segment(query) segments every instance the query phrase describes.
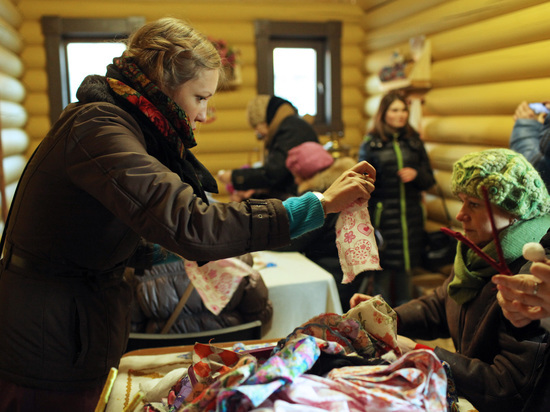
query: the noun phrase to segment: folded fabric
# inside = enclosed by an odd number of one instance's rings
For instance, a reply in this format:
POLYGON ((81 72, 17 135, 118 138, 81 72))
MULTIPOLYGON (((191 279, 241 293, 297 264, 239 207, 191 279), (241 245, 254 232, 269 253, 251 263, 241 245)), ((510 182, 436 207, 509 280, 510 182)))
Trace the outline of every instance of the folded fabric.
MULTIPOLYGON (((332 353, 341 353, 349 354, 356 353, 361 356, 371 358, 389 356, 388 360, 402 354, 397 342, 397 316, 394 310, 378 295, 368 300, 361 303, 343 315, 328 313, 321 314, 309 320, 297 328, 283 340, 279 341, 278 346, 284 345, 285 341, 293 339, 302 334, 311 336, 320 339, 326 343, 336 343, 341 350, 332 350, 332 353)), ((320 347, 324 351, 328 352, 328 348, 320 347)))
POLYGON ((396 411, 400 410, 415 411, 439 411, 443 412, 447 410, 447 378, 444 368, 435 354, 428 350, 415 350, 405 354, 390 365, 370 366, 357 366, 334 369, 327 375, 328 378, 343 386, 351 385, 353 389, 349 393, 354 392, 363 397, 366 406, 378 411, 396 411))
POLYGON ((367 201, 363 202, 355 202, 349 207, 340 213, 339 217, 336 224, 336 242, 339 258, 343 273, 343 284, 352 282, 355 278, 355 276, 366 271, 381 270, 379 256, 373 228, 367 206, 367 201))
POLYGON ((211 261, 200 267, 196 262, 185 260, 185 267, 187 275, 195 288, 201 297, 204 304, 210 311, 216 315, 220 313, 230 300, 242 279, 248 275, 256 271, 250 266, 238 258, 228 258, 215 261, 211 261))
POLYGON ((343 315, 343 319, 350 318, 358 320, 366 331, 378 340, 383 342, 390 348, 396 351, 397 355, 401 355, 400 349, 397 343, 397 313, 385 301, 379 294, 366 301, 362 302, 343 315))

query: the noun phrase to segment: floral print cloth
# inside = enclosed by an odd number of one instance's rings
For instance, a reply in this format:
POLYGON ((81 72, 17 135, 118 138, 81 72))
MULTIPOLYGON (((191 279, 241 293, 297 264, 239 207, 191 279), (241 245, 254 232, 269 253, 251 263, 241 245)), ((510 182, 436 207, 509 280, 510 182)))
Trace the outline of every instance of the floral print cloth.
POLYGON ((308 336, 303 336, 298 339, 288 343, 283 349, 271 357, 258 369, 255 362, 246 363, 240 367, 225 374, 204 390, 188 404, 183 406, 180 411, 190 412, 209 411, 213 410, 220 411, 247 411, 260 404, 272 394, 285 385, 290 383, 298 376, 302 374, 310 368, 319 356, 320 352, 314 339, 308 336))
POLYGON ((352 282, 358 274, 366 271, 381 270, 378 249, 374 234, 374 229, 371 223, 370 216, 367 207, 367 202, 354 202, 352 205, 340 213, 336 225, 336 242, 339 258, 343 273, 342 283, 344 284, 352 282))
POLYGON ((356 366, 333 369, 326 377, 305 374, 297 378, 294 383, 275 394, 253 411, 302 412, 337 411, 360 412, 374 411, 378 412, 417 411, 443 412, 447 411, 446 400, 446 376, 441 364, 433 352, 428 350, 415 350, 404 355, 398 360, 390 365, 378 366, 356 366))
POLYGON ((227 305, 242 279, 254 271, 248 264, 237 258, 228 258, 215 261, 211 261, 200 267, 195 261, 184 260, 186 272, 193 285, 200 295, 205 306, 217 316, 223 309, 227 305))
POLYGON ((360 323, 362 328, 379 341, 383 342, 388 347, 396 351, 399 356, 401 353, 397 343, 397 313, 385 301, 379 294, 366 301, 362 302, 343 315, 343 319, 350 318, 355 319, 360 323))

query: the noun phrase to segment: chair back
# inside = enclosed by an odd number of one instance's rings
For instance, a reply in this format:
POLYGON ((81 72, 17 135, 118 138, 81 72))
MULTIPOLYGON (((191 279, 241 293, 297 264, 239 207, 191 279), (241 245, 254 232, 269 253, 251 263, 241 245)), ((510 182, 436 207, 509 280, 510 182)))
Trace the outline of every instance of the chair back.
POLYGON ((161 347, 174 346, 192 345, 196 343, 216 343, 261 339, 261 329, 262 323, 259 319, 252 322, 230 327, 212 330, 190 333, 176 334, 130 333, 129 339, 126 352, 141 349, 161 347))

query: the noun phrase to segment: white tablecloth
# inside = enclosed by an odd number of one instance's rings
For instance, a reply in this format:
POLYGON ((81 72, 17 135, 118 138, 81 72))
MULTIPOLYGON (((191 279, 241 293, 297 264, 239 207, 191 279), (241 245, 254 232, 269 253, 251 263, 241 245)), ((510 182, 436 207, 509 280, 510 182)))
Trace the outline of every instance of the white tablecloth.
POLYGON ((263 326, 262 339, 273 339, 284 338, 297 327, 317 315, 328 312, 342 314, 342 309, 335 280, 331 274, 298 252, 274 252, 262 251, 253 254, 255 265, 259 270, 269 290, 269 298, 272 302, 274 311, 272 321, 263 326))

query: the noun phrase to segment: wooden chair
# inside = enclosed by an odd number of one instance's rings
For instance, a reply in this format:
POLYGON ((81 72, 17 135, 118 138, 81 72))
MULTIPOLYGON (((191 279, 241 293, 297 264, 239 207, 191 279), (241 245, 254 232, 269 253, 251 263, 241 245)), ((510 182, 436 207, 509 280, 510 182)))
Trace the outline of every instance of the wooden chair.
POLYGON ((130 333, 129 340, 126 351, 127 352, 140 349, 160 347, 175 346, 192 345, 196 343, 209 343, 210 341, 215 344, 225 342, 252 340, 257 340, 261 339, 261 330, 262 322, 259 320, 226 328, 191 333, 175 334, 130 333))

